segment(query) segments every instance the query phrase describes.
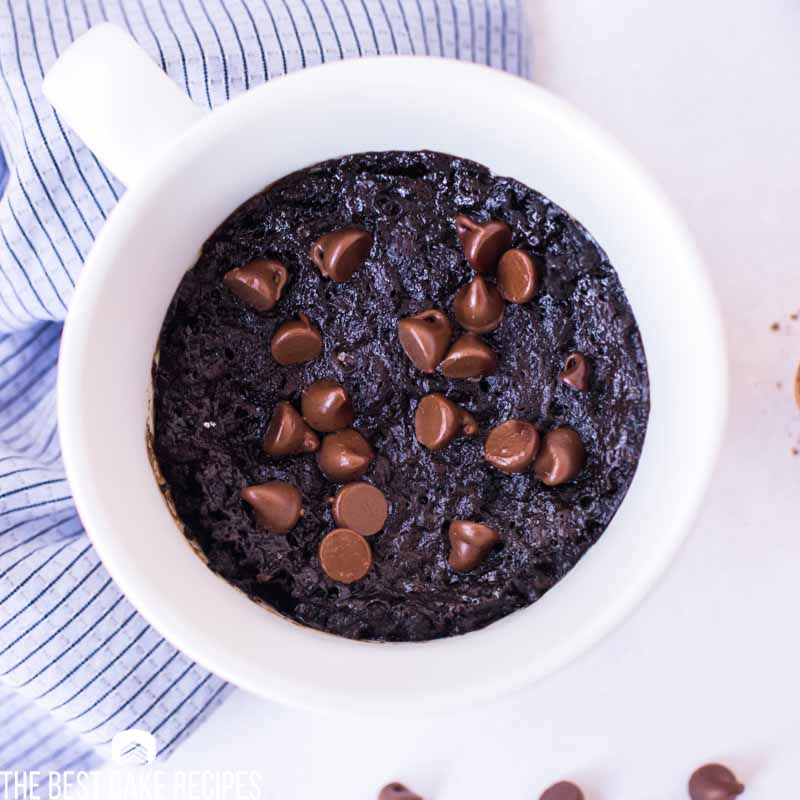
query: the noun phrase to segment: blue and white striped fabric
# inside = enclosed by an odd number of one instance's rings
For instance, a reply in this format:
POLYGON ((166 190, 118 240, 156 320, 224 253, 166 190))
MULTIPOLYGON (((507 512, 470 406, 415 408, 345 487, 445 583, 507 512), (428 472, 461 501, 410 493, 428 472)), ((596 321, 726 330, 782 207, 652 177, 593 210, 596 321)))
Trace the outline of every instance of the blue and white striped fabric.
POLYGON ((128 29, 152 57, 199 105, 212 107, 261 82, 308 65, 366 54, 411 53, 464 58, 528 74, 519 0, 0 0, 0 141, 8 167, 0 208, 0 680, 0 770, 74 770, 98 763, 115 732, 136 726, 154 732, 164 754, 225 696, 225 685, 167 644, 135 611, 114 585, 88 542, 73 506, 60 460, 54 394, 60 330, 83 262, 99 230, 124 190, 62 123, 40 94, 43 72, 69 43, 93 24, 108 20, 128 29))

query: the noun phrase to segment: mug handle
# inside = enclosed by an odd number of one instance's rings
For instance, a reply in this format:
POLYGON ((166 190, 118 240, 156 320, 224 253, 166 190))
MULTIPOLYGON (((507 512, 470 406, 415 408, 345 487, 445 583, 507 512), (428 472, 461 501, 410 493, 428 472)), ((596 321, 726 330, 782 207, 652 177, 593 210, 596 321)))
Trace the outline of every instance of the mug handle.
POLYGON ((113 24, 103 23, 91 28, 72 43, 48 70, 42 84, 43 94, 62 118, 109 169, 126 185, 132 185, 148 164, 190 127, 206 115, 153 61, 129 34, 113 24))

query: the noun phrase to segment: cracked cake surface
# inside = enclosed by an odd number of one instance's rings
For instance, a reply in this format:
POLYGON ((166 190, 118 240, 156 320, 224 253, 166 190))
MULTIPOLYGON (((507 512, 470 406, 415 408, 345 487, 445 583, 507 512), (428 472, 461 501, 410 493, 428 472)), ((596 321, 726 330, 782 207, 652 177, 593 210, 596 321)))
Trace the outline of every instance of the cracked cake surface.
POLYGON ((646 431, 650 399, 645 356, 637 325, 616 273, 601 249, 580 224, 538 192, 468 160, 431 152, 384 152, 344 156, 289 175, 246 202, 209 237, 195 266, 184 275, 164 322, 155 374, 153 449, 186 532, 201 548, 212 569, 239 588, 297 622, 351 638, 396 641, 425 640, 473 631, 535 601, 570 570, 607 527, 633 479, 646 431), (302 388, 321 378, 339 382, 353 399, 354 427, 370 442, 375 456, 364 479, 384 492, 390 510, 382 531, 369 537, 373 565, 364 577, 349 585, 332 581, 319 566, 321 537, 336 527, 328 500, 341 487, 322 476, 314 453, 272 459, 262 451, 262 440, 276 404, 287 400, 299 409, 302 388), (453 313, 454 296, 474 276, 453 224, 460 213, 481 220, 501 220, 512 228, 512 246, 533 254, 538 268, 538 290, 529 303, 506 303, 500 326, 480 336, 497 354, 496 372, 479 380, 453 379, 416 369, 398 343, 398 320, 435 307, 448 315, 456 339, 462 332, 453 313), (576 430, 586 450, 586 464, 574 480, 547 487, 529 470, 511 475, 499 471, 484 460, 484 444, 489 430, 509 419, 528 420, 543 433, 564 425, 576 430), (479 434, 457 438, 441 450, 428 450, 415 437, 415 411, 422 396, 441 393, 476 418, 479 434), (345 282, 328 281, 309 258, 310 247, 322 234, 355 225, 372 234, 372 247, 363 265, 345 282), (279 301, 269 312, 251 309, 222 284, 225 273, 256 258, 277 259, 289 273, 279 301), (300 489, 304 515, 285 536, 267 532, 240 496, 242 488, 274 481, 286 481, 300 489), (500 541, 474 570, 458 573, 448 565, 448 527, 453 520, 474 520, 494 528, 500 541), (322 352, 312 361, 282 367, 270 355, 270 342, 279 325, 303 313, 322 333, 322 352), (587 391, 577 391, 558 377, 570 353, 583 353, 591 368, 587 391))

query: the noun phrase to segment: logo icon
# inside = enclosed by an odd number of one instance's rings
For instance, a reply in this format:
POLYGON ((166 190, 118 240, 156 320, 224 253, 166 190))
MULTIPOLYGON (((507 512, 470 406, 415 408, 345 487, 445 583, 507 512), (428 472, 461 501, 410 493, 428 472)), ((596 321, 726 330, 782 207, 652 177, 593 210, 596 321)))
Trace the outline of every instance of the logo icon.
POLYGON ((113 737, 111 745, 111 756, 113 761, 119 765, 136 766, 150 763, 155 760, 158 750, 157 740, 154 735, 147 731, 133 728, 119 732, 113 737))

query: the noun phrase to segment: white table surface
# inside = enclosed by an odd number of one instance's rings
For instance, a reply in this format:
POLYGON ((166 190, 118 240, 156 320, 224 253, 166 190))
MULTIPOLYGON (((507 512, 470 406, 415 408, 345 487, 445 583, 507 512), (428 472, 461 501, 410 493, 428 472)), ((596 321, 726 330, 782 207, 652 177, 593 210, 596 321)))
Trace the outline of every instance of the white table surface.
MULTIPOLYGON (((536 80, 572 101, 612 131, 655 174, 689 222, 706 257, 724 311, 732 375, 731 415, 721 460, 699 520, 667 576, 623 627, 569 667, 515 697, 450 716, 420 720, 326 717, 289 710, 238 692, 168 761, 167 769, 261 770, 264 797, 373 800, 382 783, 400 778, 430 800, 535 800, 547 784, 565 776, 584 784, 588 800, 643 800, 687 797, 685 785, 692 768, 710 759, 730 763, 748 785, 745 798, 800 798, 800 526, 797 521, 800 460, 790 449, 800 445, 800 415, 792 397, 794 371, 800 358, 800 323, 789 319, 800 307, 800 4, 793 0, 528 0, 535 43, 536 80)), ((681 446, 675 442, 675 469, 680 469, 681 446)))

